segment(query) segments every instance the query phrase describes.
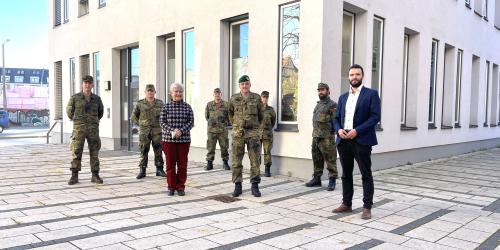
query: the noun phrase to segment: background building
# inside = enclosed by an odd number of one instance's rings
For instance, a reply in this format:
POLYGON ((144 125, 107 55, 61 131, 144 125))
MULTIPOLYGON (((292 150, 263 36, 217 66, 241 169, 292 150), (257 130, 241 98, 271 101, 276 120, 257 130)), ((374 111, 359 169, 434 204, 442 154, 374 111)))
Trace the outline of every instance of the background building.
MULTIPOLYGON (((45 69, 17 68, 5 68, 6 72, 5 79, 6 85, 7 107, 3 109, 8 111, 11 124, 23 125, 24 124, 32 124, 33 118, 34 120, 48 124, 49 116, 49 70, 45 69)), ((0 104, 3 104, 3 88, 0 87, 0 104)), ((3 68, 0 71, 0 83, 3 83, 3 68)))
POLYGON ((380 145, 374 147, 373 167, 377 169, 471 151, 500 145, 499 107, 500 21, 500 0, 422 0, 351 0, 347 1, 315 0, 289 1, 200 0, 193 2, 166 0, 135 1, 131 0, 110 1, 100 0, 79 1, 50 0, 50 62, 53 66, 51 93, 51 119, 63 119, 65 143, 70 139, 72 124, 64 114, 64 109, 70 96, 79 90, 82 75, 95 75, 96 91, 103 99, 105 111, 100 128, 103 146, 112 149, 136 150, 138 137, 131 133, 130 113, 137 100, 143 96, 144 85, 156 83, 159 98, 165 100, 168 85, 175 81, 185 83, 185 100, 191 104, 195 112, 195 126, 192 132, 191 160, 204 161, 206 139, 205 104, 212 99, 212 88, 221 87, 225 100, 238 90, 237 78, 242 74, 250 75, 253 92, 270 91, 270 105, 276 108, 278 115, 272 161, 280 173, 301 177, 309 177, 312 170, 310 147, 312 128, 312 112, 317 100, 316 86, 319 81, 329 83, 333 100, 348 89, 347 68, 354 62, 365 67, 364 85, 379 90, 382 102, 382 117, 377 135, 380 145))

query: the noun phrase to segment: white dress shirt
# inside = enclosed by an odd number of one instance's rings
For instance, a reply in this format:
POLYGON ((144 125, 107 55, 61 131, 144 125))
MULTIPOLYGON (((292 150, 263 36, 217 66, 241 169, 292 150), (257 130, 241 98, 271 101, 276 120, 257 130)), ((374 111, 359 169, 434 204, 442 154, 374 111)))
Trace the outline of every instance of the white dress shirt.
POLYGON ((350 89, 345 109, 345 113, 344 130, 349 130, 354 129, 353 124, 353 119, 355 111, 358 98, 360 93, 363 86, 361 85, 356 89, 350 87, 350 89))

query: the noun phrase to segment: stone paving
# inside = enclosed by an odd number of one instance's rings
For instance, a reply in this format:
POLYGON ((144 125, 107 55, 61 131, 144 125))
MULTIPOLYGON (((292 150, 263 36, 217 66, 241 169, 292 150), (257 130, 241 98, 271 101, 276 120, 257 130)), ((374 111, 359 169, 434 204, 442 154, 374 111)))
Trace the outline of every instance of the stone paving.
POLYGON ((165 179, 153 176, 153 168, 148 168, 148 177, 136 181, 138 155, 130 152, 101 151, 101 175, 104 180, 103 186, 90 183, 88 155, 84 155, 84 165, 78 185, 68 186, 70 153, 67 145, 31 145, 31 146, 0 147, 0 249, 261 249, 500 249, 500 148, 375 172, 375 202, 372 220, 362 220, 360 216, 362 195, 360 176, 356 176, 353 214, 334 214, 330 211, 341 202, 341 186, 331 193, 322 188, 306 188, 303 181, 281 176, 263 178, 261 185, 262 198, 251 197, 248 176, 245 174, 244 193, 240 200, 230 202, 227 196, 233 188, 229 171, 221 170, 221 166, 210 172, 204 171, 201 163, 190 163, 185 197, 166 196, 165 179))

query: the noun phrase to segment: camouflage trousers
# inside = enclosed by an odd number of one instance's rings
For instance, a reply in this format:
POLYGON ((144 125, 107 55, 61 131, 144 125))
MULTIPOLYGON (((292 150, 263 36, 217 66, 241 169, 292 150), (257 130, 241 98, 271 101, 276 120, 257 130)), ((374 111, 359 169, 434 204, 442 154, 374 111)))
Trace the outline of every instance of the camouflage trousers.
POLYGON ((264 154, 264 165, 272 165, 272 157, 271 152, 273 145, 273 138, 268 138, 270 139, 262 139, 261 141, 264 154))
POLYGON ((233 183, 242 182, 242 173, 243 167, 242 162, 245 152, 245 144, 247 147, 248 154, 251 165, 250 170, 250 183, 260 183, 261 180, 260 175, 261 153, 261 146, 260 139, 256 137, 245 138, 239 137, 233 137, 232 146, 232 179, 233 183))
POLYGON ((99 172, 100 168, 98 154, 101 147, 101 142, 98 129, 74 129, 73 132, 70 146, 72 153, 72 158, 70 170, 73 171, 81 171, 81 163, 85 140, 87 141, 90 157, 91 172, 99 172))
POLYGON ((326 161, 327 169, 329 172, 329 178, 338 178, 338 173, 336 164, 337 154, 335 143, 335 140, 333 136, 329 137, 323 138, 314 137, 312 143, 312 156, 314 167, 314 176, 322 176, 323 172, 324 164, 326 161))
POLYGON ((214 160, 217 141, 219 142, 219 144, 221 151, 221 157, 224 161, 229 159, 228 147, 229 147, 228 133, 226 130, 225 132, 219 133, 214 133, 208 132, 207 137, 207 148, 208 152, 206 156, 206 160, 208 161, 212 161, 214 160))
POLYGON ((149 154, 151 144, 152 144, 155 158, 154 157, 154 162, 155 166, 159 167, 163 167, 164 163, 162 155, 162 146, 161 142, 162 138, 161 130, 157 131, 151 130, 146 133, 140 132, 139 137, 140 160, 139 167, 147 167, 148 163, 148 152, 149 154))

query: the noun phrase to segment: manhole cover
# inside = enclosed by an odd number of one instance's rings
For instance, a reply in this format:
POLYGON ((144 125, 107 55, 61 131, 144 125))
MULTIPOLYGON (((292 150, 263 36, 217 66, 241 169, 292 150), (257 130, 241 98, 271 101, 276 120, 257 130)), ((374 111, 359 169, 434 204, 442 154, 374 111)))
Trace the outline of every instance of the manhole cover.
POLYGON ((211 196, 210 199, 211 199, 225 203, 229 203, 241 200, 239 198, 231 197, 233 196, 223 195, 214 195, 216 196, 211 196))

